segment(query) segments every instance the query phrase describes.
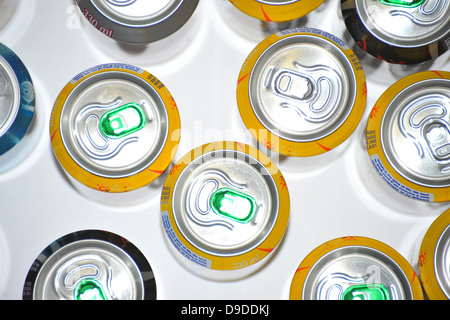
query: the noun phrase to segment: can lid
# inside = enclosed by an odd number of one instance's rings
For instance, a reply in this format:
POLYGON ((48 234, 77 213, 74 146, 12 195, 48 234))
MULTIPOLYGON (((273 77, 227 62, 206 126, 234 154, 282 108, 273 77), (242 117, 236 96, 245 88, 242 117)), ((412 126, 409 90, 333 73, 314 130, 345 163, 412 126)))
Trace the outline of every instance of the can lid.
POLYGON ((436 218, 427 231, 421 244, 419 258, 419 270, 424 289, 429 299, 436 300, 446 300, 450 299, 450 210, 447 210, 436 218))
POLYGON ((25 66, 16 54, 6 46, 0 43, 0 137, 0 156, 16 145, 25 135, 30 125, 34 115, 35 101, 34 88, 29 73, 25 66))
POLYGON ((399 80, 387 89, 379 98, 375 104, 367 128, 367 132, 375 132, 377 143, 368 142, 370 157, 379 156, 381 162, 388 172, 402 184, 412 189, 433 194, 436 202, 449 200, 448 190, 450 185, 450 73, 441 71, 427 71, 414 74, 399 80))
POLYGON ((24 285, 23 298, 37 300, 59 300, 63 299, 70 300, 129 300, 156 299, 156 284, 151 267, 138 248, 125 239, 113 233, 99 230, 82 230, 64 236, 58 239, 45 248, 36 259, 29 271, 24 285))
POLYGON ((290 291, 290 299, 295 300, 417 300, 423 299, 423 293, 419 280, 410 264, 396 250, 381 242, 371 238, 350 236, 331 240, 317 247, 306 256, 297 269, 292 281, 290 291))
POLYGON ((155 1, 133 0, 77 0, 77 4, 87 17, 92 16, 98 23, 92 23, 95 27, 105 34, 121 42, 137 44, 145 44, 160 40, 172 34, 182 27, 190 18, 198 4, 198 0, 161 0, 155 1))
POLYGON ((82 183, 94 189, 116 192, 131 191, 151 182, 163 173, 169 165, 178 145, 180 122, 178 110, 172 97, 164 85, 154 76, 139 68, 123 64, 107 64, 93 67, 77 76, 62 90, 54 105, 54 115, 50 124, 52 143, 56 156, 67 172, 82 183))
POLYGON ((164 183, 161 204, 163 224, 167 235, 178 250, 187 258, 207 268, 218 270, 232 270, 249 266, 259 262, 271 252, 280 242, 286 229, 289 215, 289 193, 283 177, 276 166, 260 151, 247 145, 230 141, 207 143, 190 151, 176 163, 164 183))
POLYGON ((364 73, 355 54, 341 40, 326 32, 311 28, 297 28, 276 33, 259 43, 246 59, 239 75, 237 90, 238 107, 245 125, 259 141, 273 150, 291 156, 305 156, 316 155, 332 149, 349 137, 359 123, 365 108, 366 98, 364 73))
POLYGON ((310 12, 314 10, 322 4, 324 0, 311 1, 307 0, 251 0, 245 1, 229 0, 236 8, 248 15, 262 21, 273 22, 285 22, 300 18, 306 15, 310 12))
POLYGON ((356 8, 361 20, 369 32, 382 41, 389 44, 400 47, 420 47, 431 43, 443 38, 450 30, 450 1, 432 0, 428 1, 420 0, 356 0, 356 8))

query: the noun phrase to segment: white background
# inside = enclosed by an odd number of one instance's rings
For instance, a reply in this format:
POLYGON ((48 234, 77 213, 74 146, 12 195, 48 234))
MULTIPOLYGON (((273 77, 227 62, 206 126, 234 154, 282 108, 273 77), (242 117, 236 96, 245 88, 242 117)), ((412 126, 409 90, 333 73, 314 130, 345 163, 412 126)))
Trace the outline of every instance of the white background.
MULTIPOLYGON (((317 246, 336 237, 357 235, 375 238, 395 248, 417 269, 418 249, 423 236, 432 221, 450 205, 421 203, 393 193, 379 179, 367 159, 364 137, 366 120, 376 99, 393 81, 384 62, 377 70, 364 65, 368 82, 368 99, 365 114, 357 130, 344 144, 325 155, 309 159, 289 159, 279 164, 287 182, 291 197, 290 225, 281 244, 261 270, 241 280, 222 282, 201 278, 182 266, 170 251, 161 226, 158 188, 142 203, 126 207, 107 205, 89 199, 77 192, 60 168, 52 152, 48 128, 51 109, 59 92, 72 77, 90 67, 101 63, 121 61, 140 66, 159 78, 174 96, 180 110, 182 135, 178 158, 191 149, 209 141, 233 139, 256 146, 239 117, 235 96, 238 73, 243 62, 258 41, 249 39, 238 33, 225 22, 216 0, 201 0, 193 18, 193 32, 182 52, 166 61, 153 63, 151 58, 120 56, 120 48, 107 52, 91 35, 86 24, 81 22, 73 2, 69 0, 20 0, 15 16, 0 32, 0 40, 19 56, 30 72, 36 91, 36 120, 31 132, 20 145, 26 157, 7 171, 7 164, 1 163, 0 171, 0 299, 21 299, 24 281, 31 265, 41 251, 59 237, 78 230, 99 229, 114 232, 128 239, 142 251, 151 265, 156 277, 159 299, 288 299, 290 282, 297 267, 305 256, 317 246)), ((327 0, 307 26, 318 27, 342 38, 344 30, 338 0, 327 0)), ((431 67, 449 71, 450 66, 448 52, 431 67)))

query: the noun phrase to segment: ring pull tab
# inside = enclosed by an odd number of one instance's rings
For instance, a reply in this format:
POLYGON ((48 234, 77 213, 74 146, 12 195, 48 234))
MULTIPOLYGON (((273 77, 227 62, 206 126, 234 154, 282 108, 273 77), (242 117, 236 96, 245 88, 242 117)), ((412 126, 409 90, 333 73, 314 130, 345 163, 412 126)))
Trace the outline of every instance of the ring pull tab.
POLYGON ((342 300, 391 300, 389 292, 387 288, 382 284, 372 283, 374 284, 368 284, 356 285, 348 287, 343 293, 342 300))
POLYGON ((83 279, 77 286, 74 292, 74 300, 108 300, 104 290, 101 284, 97 281, 93 279, 83 279))
POLYGON ((140 130, 145 126, 146 120, 144 112, 142 108, 139 104, 135 103, 129 103, 122 106, 116 108, 105 113, 101 118, 99 124, 100 131, 107 137, 111 139, 119 139, 131 134, 140 130))

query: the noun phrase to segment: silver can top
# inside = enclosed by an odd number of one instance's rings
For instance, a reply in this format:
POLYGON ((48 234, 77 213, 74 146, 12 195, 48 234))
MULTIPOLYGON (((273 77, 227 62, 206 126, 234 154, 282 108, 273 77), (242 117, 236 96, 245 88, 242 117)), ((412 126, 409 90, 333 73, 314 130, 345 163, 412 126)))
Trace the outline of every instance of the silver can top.
POLYGON ((312 267, 304 283, 302 300, 352 300, 356 299, 371 300, 409 300, 413 298, 411 288, 407 277, 395 261, 381 251, 369 247, 361 246, 349 246, 336 249, 328 253, 319 259, 312 267))
POLYGON ((166 142, 168 134, 168 117, 164 103, 156 90, 141 78, 127 72, 113 71, 107 71, 88 77, 77 85, 69 95, 63 107, 61 115, 61 133, 64 144, 70 155, 82 168, 96 175, 109 178, 118 178, 132 175, 141 171, 154 161, 159 155, 166 142))
POLYGON ((450 298, 450 224, 442 233, 436 245, 434 257, 434 262, 436 278, 438 282, 441 289, 449 300, 450 298))
POLYGON ((262 242, 270 233, 277 218, 279 203, 276 185, 267 169, 256 159, 242 152, 231 150, 217 150, 206 153, 192 161, 183 171, 179 177, 174 188, 172 203, 175 221, 183 235, 191 244, 204 252, 218 256, 229 256, 238 255, 249 251, 262 242))
POLYGON ((249 89, 250 101, 255 114, 259 120, 268 130, 284 139, 298 142, 313 141, 331 134, 345 122, 354 104, 356 92, 356 79, 350 62, 341 49, 325 39, 306 34, 297 34, 281 39, 269 47, 261 54, 252 71, 249 82, 249 89))
POLYGON ((437 78, 419 81, 407 87, 397 94, 389 104, 383 116, 381 127, 381 141, 383 150, 389 162, 397 172, 407 179, 417 184, 430 187, 450 187, 450 80, 437 78))
POLYGON ((190 19, 196 8, 199 0, 154 0, 150 1, 146 0, 76 0, 82 12, 91 24, 103 33, 121 42, 133 44, 146 44, 160 40, 169 36, 181 28, 190 19))
POLYGON ((20 86, 14 71, 6 60, 0 55, 0 125, 0 137, 4 135, 8 130, 11 126, 15 120, 20 108, 20 86))
POLYGON ((129 255, 118 247, 108 242, 99 240, 80 240, 63 246, 48 258, 40 270, 34 288, 33 299, 40 300, 57 300, 61 299, 76 300, 98 299, 103 300, 130 300, 143 299, 144 293, 143 281, 139 269, 129 255))
POLYGON ((358 14, 365 26, 372 34, 383 42, 396 46, 403 47, 416 47, 426 45, 442 38, 444 35, 449 33, 450 27, 450 1, 446 0, 356 0, 356 6, 358 14))

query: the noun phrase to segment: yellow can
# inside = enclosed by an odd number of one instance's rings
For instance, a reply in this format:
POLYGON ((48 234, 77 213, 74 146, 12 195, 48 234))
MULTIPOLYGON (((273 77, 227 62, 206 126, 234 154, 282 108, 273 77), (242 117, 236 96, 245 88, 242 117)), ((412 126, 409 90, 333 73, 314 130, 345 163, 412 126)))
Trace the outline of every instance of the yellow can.
POLYGON ((235 279, 257 270, 268 260, 268 256, 274 251, 282 239, 288 224, 290 202, 286 181, 281 173, 268 157, 258 150, 248 145, 231 141, 220 141, 203 145, 190 151, 174 165, 164 184, 161 199, 162 224, 170 246, 188 269, 208 278, 219 279, 235 279))
POLYGON ((367 92, 364 72, 356 56, 343 41, 331 34, 321 30, 312 28, 295 28, 276 33, 259 43, 246 58, 239 73, 237 88, 237 101, 241 117, 248 130, 258 141, 269 149, 287 156, 300 157, 319 155, 331 150, 341 144, 354 132, 360 121, 365 109, 367 92))
POLYGON ((421 279, 425 292, 429 299, 436 300, 450 300, 450 259, 449 261, 450 253, 449 247, 450 237, 450 209, 440 215, 431 225, 427 231, 421 244, 418 265, 419 263, 419 271, 421 279))
POLYGON ((249 0, 245 1, 237 0, 229 0, 233 5, 241 11, 250 16, 262 21, 273 22, 284 22, 300 18, 306 15, 310 12, 314 10, 322 4, 325 0, 319 0, 315 1, 311 0, 292 0, 288 1, 272 0, 265 1, 249 0))
POLYGON ((163 83, 150 73, 138 67, 120 63, 113 63, 95 66, 78 74, 62 89, 55 102, 50 118, 50 135, 54 154, 68 175, 85 187, 106 193, 123 193, 135 190, 149 184, 161 175, 168 167, 178 147, 180 130, 180 118, 175 100, 163 83))
POLYGON ((423 300, 422 288, 419 280, 410 264, 399 253, 389 246, 377 240, 371 238, 355 236, 348 236, 331 240, 319 246, 307 255, 298 267, 291 283, 290 300, 423 300))
POLYGON ((443 71, 426 71, 413 74, 403 78, 391 85, 379 98, 373 107, 368 120, 366 135, 367 147, 370 159, 380 176, 396 191, 411 198, 429 202, 444 202, 450 200, 450 103, 450 73, 443 71))

